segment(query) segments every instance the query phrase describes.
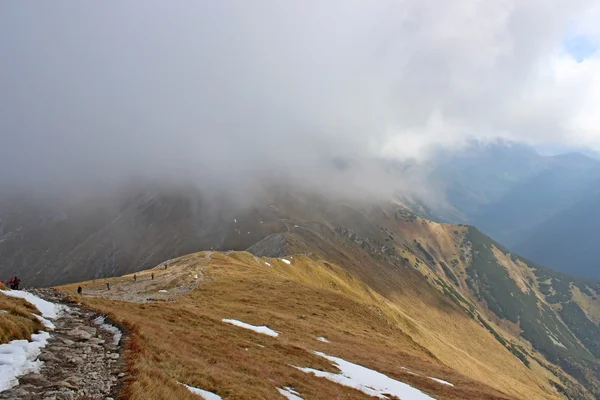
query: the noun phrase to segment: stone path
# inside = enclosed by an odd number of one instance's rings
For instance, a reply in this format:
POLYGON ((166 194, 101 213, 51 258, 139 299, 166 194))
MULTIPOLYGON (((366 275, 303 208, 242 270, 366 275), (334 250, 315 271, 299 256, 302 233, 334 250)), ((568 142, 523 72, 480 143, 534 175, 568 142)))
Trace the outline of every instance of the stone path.
POLYGON ((56 327, 51 336, 46 347, 42 349, 39 359, 45 363, 38 373, 33 373, 19 377, 19 385, 0 393, 0 400, 77 400, 118 399, 117 395, 122 379, 125 375, 125 364, 120 355, 120 343, 114 343, 119 336, 115 337, 115 329, 101 324, 102 320, 101 315, 68 301, 65 294, 49 289, 39 289, 31 292, 48 301, 65 304, 65 310, 60 317, 53 321, 56 327))

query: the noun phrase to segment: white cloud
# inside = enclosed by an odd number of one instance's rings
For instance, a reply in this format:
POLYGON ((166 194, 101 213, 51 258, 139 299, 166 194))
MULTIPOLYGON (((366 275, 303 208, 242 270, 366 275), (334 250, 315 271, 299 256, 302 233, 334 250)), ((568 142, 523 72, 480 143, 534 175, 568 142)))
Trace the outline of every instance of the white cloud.
POLYGON ((292 1, 261 0, 256 2, 228 1, 214 3, 180 2, 176 6, 150 1, 113 4, 56 2, 32 8, 19 1, 6 6, 0 17, 0 51, 5 55, 0 87, 0 179, 10 173, 22 180, 32 176, 116 175, 142 171, 149 174, 185 168, 225 178, 276 173, 308 178, 322 175, 321 161, 329 157, 344 154, 424 159, 431 146, 459 146, 471 139, 489 140, 498 137, 537 143, 581 144, 600 151, 599 122, 595 109, 600 95, 600 54, 594 54, 579 64, 562 49, 567 34, 598 38, 600 9, 593 0, 468 0, 292 1))

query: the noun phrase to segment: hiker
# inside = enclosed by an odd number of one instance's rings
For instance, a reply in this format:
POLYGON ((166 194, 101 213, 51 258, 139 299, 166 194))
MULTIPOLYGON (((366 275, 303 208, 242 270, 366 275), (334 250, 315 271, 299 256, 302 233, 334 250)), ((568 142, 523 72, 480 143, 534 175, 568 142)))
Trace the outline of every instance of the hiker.
POLYGON ((136 274, 134 274, 133 278, 134 282, 136 282, 137 278, 136 274))
POLYGON ((78 295, 81 295, 82 293, 82 287, 80 286, 78 286, 77 291, 78 295))
POLYGON ((17 290, 19 290, 19 286, 21 281, 20 280, 16 275, 14 278, 14 288, 12 289, 17 290))
POLYGON ((8 282, 8 285, 11 290, 14 289, 14 277, 11 277, 8 282))
POLYGON ((110 284, 111 283, 107 282, 106 283, 107 290, 110 290, 110 284))
POLYGON ((151 280, 154 280, 154 273, 152 273, 151 276, 151 280))

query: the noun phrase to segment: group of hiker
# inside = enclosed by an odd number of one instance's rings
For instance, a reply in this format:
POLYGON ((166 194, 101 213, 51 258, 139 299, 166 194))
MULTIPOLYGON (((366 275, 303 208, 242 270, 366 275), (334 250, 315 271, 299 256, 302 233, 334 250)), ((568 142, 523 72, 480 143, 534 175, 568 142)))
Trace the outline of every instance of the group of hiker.
MULTIPOLYGON (((107 290, 110 290, 110 282, 106 282, 106 286, 107 290)), ((133 281, 136 282, 137 282, 137 274, 134 274, 133 277, 133 281)), ((151 273, 151 280, 154 280, 155 276, 155 274, 153 273, 151 273)))
MULTIPOLYGON (((12 290, 19 290, 19 287, 21 283, 21 280, 16 276, 9 278, 8 285, 8 287, 12 290)), ((84 289, 80 286, 78 286, 77 291, 78 294, 81 295, 84 289)), ((107 290, 110 290, 110 283, 106 281, 107 290)), ((135 273, 133 277, 134 282, 138 281, 137 280, 137 276, 135 273)), ((151 279, 154 280, 154 273, 151 274, 151 279)))
POLYGON ((8 282, 8 287, 12 290, 19 290, 19 287, 21 283, 21 280, 16 276, 12 277, 11 277, 8 282))

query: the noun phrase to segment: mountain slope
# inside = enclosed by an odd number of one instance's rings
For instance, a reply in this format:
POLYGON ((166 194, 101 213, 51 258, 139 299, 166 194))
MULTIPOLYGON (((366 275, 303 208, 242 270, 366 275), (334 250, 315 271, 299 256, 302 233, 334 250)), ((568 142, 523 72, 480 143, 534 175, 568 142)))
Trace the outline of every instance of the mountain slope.
POLYGON ((600 190, 598 185, 600 181, 596 181, 591 190, 583 196, 573 205, 552 218, 541 224, 532 231, 529 236, 514 246, 515 250, 539 262, 556 269, 589 276, 600 277, 600 268, 597 261, 597 249, 598 237, 597 228, 600 223, 600 215, 597 211, 600 201, 600 190))
MULTIPOLYGON (((290 294, 286 279, 343 293, 351 299, 377 298, 377 308, 394 326, 439 363, 464 376, 477 381, 514 399, 551 398, 592 399, 600 394, 598 353, 600 310, 599 281, 574 278, 548 270, 510 253, 503 247, 475 229, 465 226, 440 224, 420 218, 397 204, 383 203, 378 205, 331 201, 318 196, 302 197, 291 195, 283 195, 267 207, 273 211, 271 218, 282 222, 282 227, 249 248, 258 256, 281 257, 288 254, 291 266, 279 259, 261 259, 246 255, 193 255, 207 276, 207 287, 202 284, 190 295, 196 300, 189 306, 196 310, 200 303, 218 311, 226 303, 229 311, 221 314, 221 318, 261 316, 246 322, 262 324, 264 318, 277 330, 278 318, 288 319, 300 304, 313 309, 317 307, 308 300, 318 294, 295 297, 291 304, 283 299, 290 294), (254 275, 269 267, 266 261, 277 270, 282 269, 286 278, 281 282, 269 275, 257 282, 254 275), (222 270, 226 275, 210 275, 213 260, 229 266, 222 270), (266 315, 257 310, 270 310, 271 299, 282 306, 266 315), (333 271, 343 281, 328 278, 333 271), (232 298, 223 298, 230 285, 232 298)), ((133 318, 141 326, 145 313, 133 316, 140 307, 122 303, 132 289, 127 278, 113 282, 123 288, 111 292, 112 300, 94 300, 94 305, 117 315, 122 308, 130 311, 121 318, 133 318)), ((209 369, 193 379, 219 388, 209 369)), ((105 293, 103 282, 89 282, 83 292, 105 293)), ((368 363, 367 352, 352 353, 353 360, 368 363)), ((187 265, 186 257, 167 265, 167 272, 174 265, 187 265)), ((323 328, 336 323, 320 321, 312 325, 323 328)), ((159 295, 150 309, 164 306, 159 295)), ((172 328, 187 334, 174 319, 172 328)), ((248 222, 239 217, 236 223, 247 227, 248 222)), ((157 287, 143 294, 153 298, 157 287)), ((213 326, 218 318, 216 314, 208 318, 213 326)), ((364 346, 364 336, 352 346, 364 346)), ((376 325, 363 330, 380 332, 376 325)), ((312 312, 300 311, 300 315, 310 316, 312 312)))
MULTIPOLYGON (((156 187, 141 185, 134 188, 91 198, 85 198, 72 202, 42 203, 30 201, 26 196, 0 198, 0 277, 7 280, 11 276, 18 275, 26 286, 42 286, 128 273, 154 265, 164 260, 203 249, 244 249, 274 230, 282 229, 283 223, 272 218, 271 224, 259 224, 260 214, 246 207, 241 207, 226 199, 208 194, 187 186, 164 186, 156 187), (252 229, 234 222, 234 218, 246 215, 252 215, 244 219, 252 229)), ((263 209, 267 216, 273 212, 267 207, 263 209)))
MULTIPOLYGON (((349 201, 287 190, 272 191, 262 201, 246 207, 224 206, 206 212, 198 199, 194 203, 177 193, 167 196, 136 197, 106 229, 98 231, 80 247, 82 254, 106 254, 106 243, 116 243, 107 253, 117 261, 113 264, 88 262, 80 270, 76 262, 64 265, 49 258, 45 262, 54 264, 53 273, 62 272, 64 276, 49 275, 52 281, 68 281, 78 277, 95 278, 142 270, 144 264, 131 262, 123 255, 136 254, 147 259, 185 250, 186 243, 196 250, 205 246, 251 250, 258 258, 292 256, 316 267, 337 270, 345 279, 375 295, 392 310, 396 327, 439 363, 510 398, 561 398, 561 392, 571 399, 592 399, 600 395, 598 353, 600 310, 598 281, 579 279, 556 273, 511 254, 503 247, 475 229, 465 226, 441 224, 420 218, 399 202, 349 201), (121 230, 130 233, 137 222, 139 226, 138 236, 120 235, 121 230), (100 265, 98 276, 94 265, 100 265)), ((192 308, 206 303, 218 309, 214 301, 221 299, 231 306, 232 313, 249 301, 267 310, 270 306, 243 296, 244 292, 257 285, 266 299, 285 297, 285 281, 270 285, 264 281, 256 282, 252 273, 219 282, 219 291, 209 291, 209 299, 194 290, 192 308), (220 298, 226 285, 239 285, 243 280, 239 297, 220 298)), ((138 325, 146 318, 155 318, 142 312, 134 316, 136 310, 147 310, 129 304, 128 287, 118 280, 119 285, 110 291, 111 299, 106 310, 116 314, 121 308, 129 312, 121 318, 135 320, 138 325)), ((241 266, 227 258, 226 264, 249 269, 266 266, 250 256, 245 256, 241 266)), ((77 237, 70 228, 53 238, 57 247, 70 243, 65 237, 77 237)), ((288 318, 294 306, 284 302, 273 314, 288 318)), ((185 292, 187 285, 174 278, 167 289, 185 292)), ((104 281, 86 284, 85 292, 104 289, 104 281)), ((173 327, 155 326, 164 335, 178 325, 175 319, 173 327)), ((327 279, 326 288, 335 290, 341 284, 327 279)), ((162 306, 164 298, 142 292, 162 306)), ((365 296, 354 291, 346 294, 352 298, 365 296)), ((193 314, 200 318, 208 317, 214 322, 215 315, 193 314)), ((169 318, 159 309, 156 318, 169 318)), ((21 239, 18 243, 24 250, 27 242, 21 239)), ((292 281, 308 277, 292 275, 292 281)), ((45 249, 31 252, 39 257, 45 249)), ((34 272, 34 263, 28 265, 30 273, 34 272)))
MULTIPOLYGON (((161 290, 174 291, 182 283, 193 282, 197 288, 184 295, 147 303, 117 300, 119 295, 111 293, 113 300, 102 297, 106 292, 101 283, 85 282, 83 302, 108 313, 132 328, 136 352, 129 354, 133 369, 127 391, 131 399, 152 398, 156 399, 195 398, 176 383, 181 382, 216 393, 225 398, 278 398, 276 387, 291 387, 304 398, 323 399, 337 398, 366 399, 371 397, 353 389, 298 371, 294 366, 315 368, 335 372, 330 363, 311 353, 318 351, 373 369, 410 385, 437 399, 541 399, 558 398, 556 391, 506 351, 485 329, 457 310, 449 314, 423 304, 392 301, 383 297, 344 269, 328 261, 312 259, 302 255, 290 256, 288 265, 283 259, 257 258, 247 253, 198 253, 172 261, 166 270, 161 267, 140 273, 135 284, 129 276, 110 280, 112 288, 125 293, 139 292, 140 300, 161 290), (278 337, 270 337, 224 323, 223 318, 231 318, 257 326, 262 324, 280 333, 278 337), (441 379, 455 386, 444 384, 427 377, 441 379), (155 281, 149 278, 151 272, 155 273, 155 281)), ((76 284, 62 288, 74 294, 76 284)), ((434 291, 424 286, 424 290, 437 297, 434 291)))

